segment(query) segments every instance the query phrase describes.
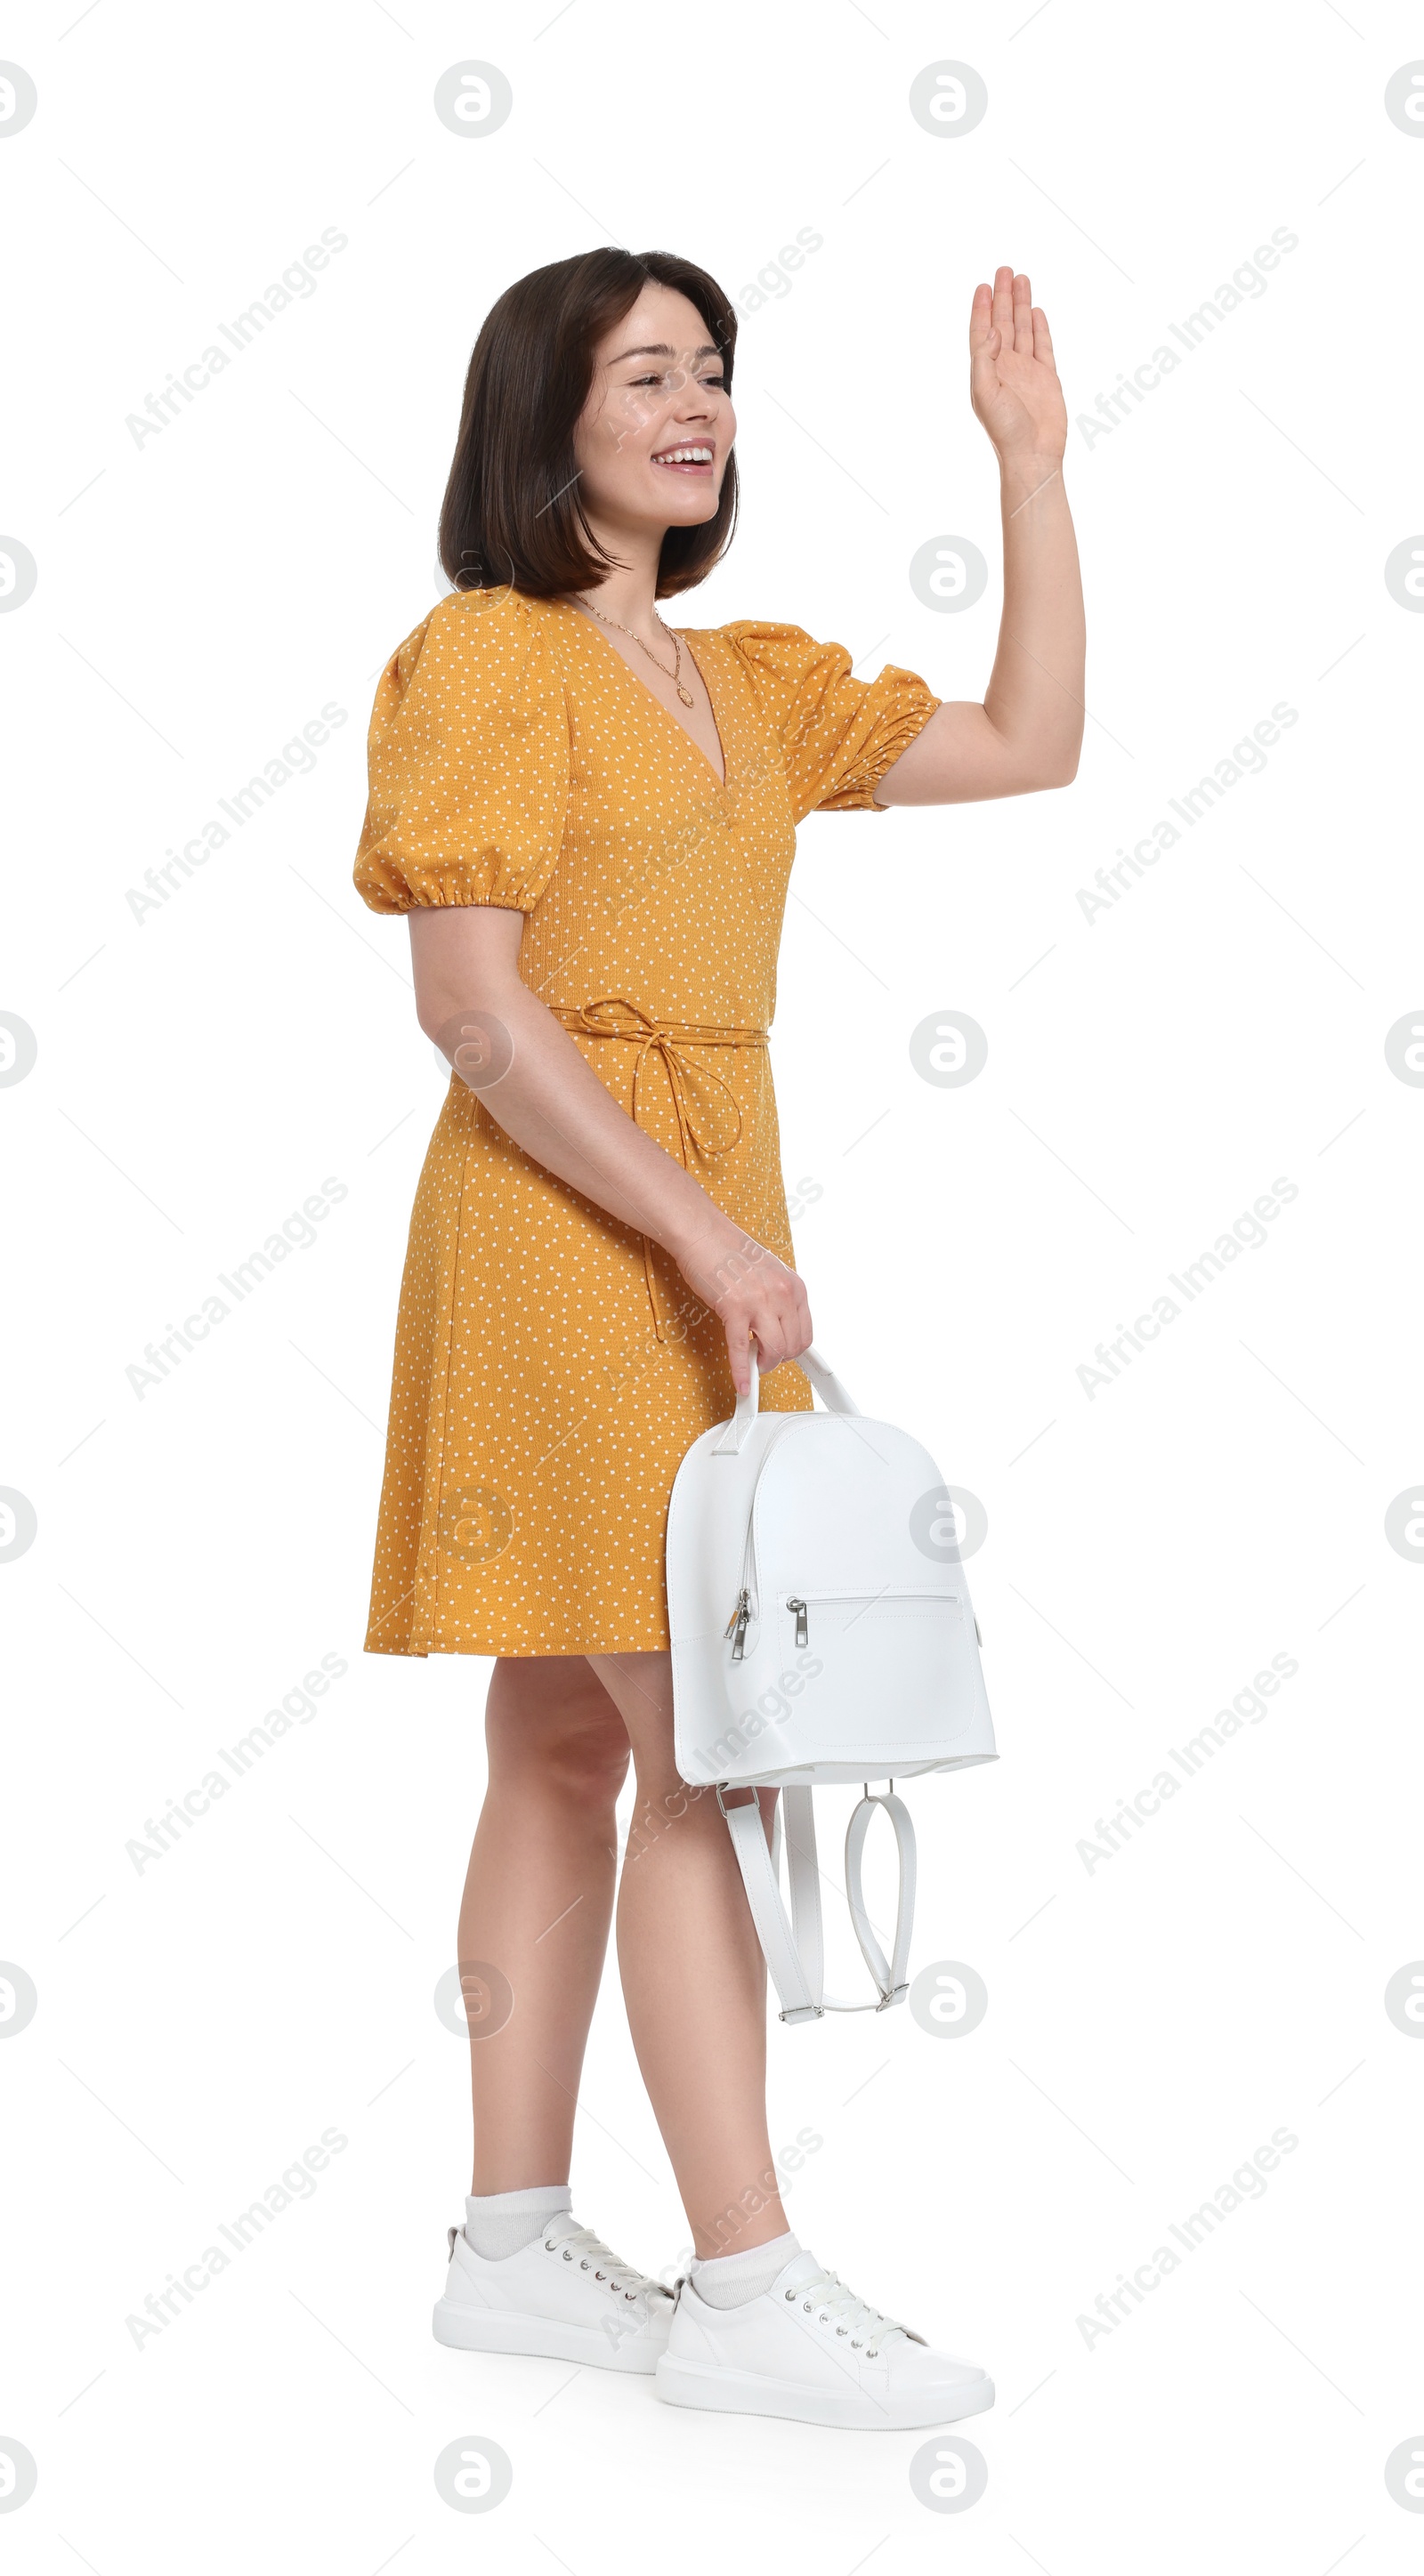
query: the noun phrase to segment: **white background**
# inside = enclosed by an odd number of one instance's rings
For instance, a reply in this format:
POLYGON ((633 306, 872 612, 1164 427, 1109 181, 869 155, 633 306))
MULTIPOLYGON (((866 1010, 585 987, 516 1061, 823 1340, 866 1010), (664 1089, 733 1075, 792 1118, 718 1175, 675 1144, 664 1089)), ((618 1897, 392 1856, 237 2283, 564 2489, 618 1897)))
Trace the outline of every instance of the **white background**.
MULTIPOLYGON (((1385 588, 1385 558, 1419 529, 1417 138, 1385 115, 1384 84, 1421 42, 1403 7, 967 7, 512 8, 66 6, 13 10, 3 48, 38 84, 38 113, 0 143, 13 375, 4 528, 37 562, 34 595, 0 622, 14 799, 2 1006, 35 1030, 38 1064, 2 1098, 11 1176, 12 1395, 0 1474, 38 1513, 35 1544, 0 1568, 21 1668, 7 1755, 4 1953, 35 1981, 39 2009, 0 2054, 12 2104, 4 2435, 34 2455, 39 2486, 5 2528, 17 2569, 408 2568, 783 2567, 1074 2571, 1260 2563, 1313 2575, 1417 2566, 1422 2525, 1386 2492, 1385 2458, 1424 2427, 1415 2246, 1423 2049, 1384 2012, 1385 1982, 1420 1953, 1414 1562, 1387 1542, 1385 1512, 1418 1473, 1418 1090, 1389 1070, 1385 1033, 1421 1005, 1413 744, 1423 626, 1385 588), (978 2030, 935 2039, 905 2012, 772 2035, 773 2141, 821 2140, 790 2186, 791 2225, 865 2295, 993 2371, 998 2408, 963 2428, 989 2463, 983 2500, 944 2526, 908 2482, 924 2440, 678 2413, 631 2379, 438 2350, 427 2321, 467 2179, 465 2049, 434 2014, 482 1780, 482 1663, 361 1656, 395 1304, 411 1195, 442 1087, 412 1014, 404 927, 366 914, 350 886, 374 675, 440 592, 433 531, 474 331, 514 275, 608 239, 687 252, 739 297, 802 227, 824 242, 744 323, 735 369, 745 516, 733 553, 682 616, 783 618, 960 697, 983 693, 999 611, 995 468, 968 406, 963 334, 973 285, 1009 259, 1047 307, 1075 420, 1282 228, 1298 245, 1110 434, 1069 443, 1091 625, 1086 751, 1072 790, 1001 806, 811 819, 793 880, 774 1045, 789 1187, 819 1185, 795 1229, 822 1345, 866 1408, 912 1427, 989 1515, 972 1574, 1003 1761, 912 1792, 924 1867, 913 1966, 967 1961, 989 1988, 978 2030), (125 2323, 329 2127, 348 2141, 308 2196, 141 2347, 125 2323), (1299 720, 1169 856, 1089 922, 1076 897, 1281 701, 1299 720), (315 287, 142 446, 125 422, 329 227, 347 236, 315 287), (349 1669, 224 1801, 140 1873, 125 1847, 329 1654, 349 1669), (141 919, 125 898, 327 703, 347 712, 313 766, 141 919), (1153 1344, 1089 1396, 1076 1371, 1282 1176, 1299 1194, 1153 1344), (125 1373, 330 1176, 348 1195, 257 1291, 141 1395, 125 1373), (1078 1847, 1279 1653, 1300 1669, 1115 1856, 1088 1869, 1078 1847), (1279 2128, 1297 2145, 1177 2270, 1091 2343, 1078 2322, 1279 2128), (498 2442, 514 2486, 476 2527, 440 2500, 431 2465, 458 2436, 498 2442), (515 107, 498 133, 457 138, 433 114, 436 79, 468 58, 503 69, 515 107), (990 108, 973 133, 928 134, 908 112, 914 75, 949 56, 979 70, 990 108), (918 603, 911 555, 953 534, 990 558, 988 593, 959 615, 918 603), (986 1030, 987 1068, 960 1090, 919 1078, 909 1033, 951 1008, 986 1030)), ((577 2212, 649 2270, 677 2263, 686 2231, 609 1976, 590 2049, 574 2176, 577 2212)))

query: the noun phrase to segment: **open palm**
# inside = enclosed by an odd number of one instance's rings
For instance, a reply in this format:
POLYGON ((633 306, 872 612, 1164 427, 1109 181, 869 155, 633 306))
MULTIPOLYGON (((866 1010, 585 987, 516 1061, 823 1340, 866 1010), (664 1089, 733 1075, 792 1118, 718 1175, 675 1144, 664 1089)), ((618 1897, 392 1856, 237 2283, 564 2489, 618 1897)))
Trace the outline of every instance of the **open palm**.
POLYGON ((971 404, 1002 460, 1029 456, 1060 461, 1066 444, 1067 410, 1057 374, 1046 314, 1032 304, 1029 278, 1004 266, 997 269, 992 289, 985 283, 975 288, 970 319, 971 404))

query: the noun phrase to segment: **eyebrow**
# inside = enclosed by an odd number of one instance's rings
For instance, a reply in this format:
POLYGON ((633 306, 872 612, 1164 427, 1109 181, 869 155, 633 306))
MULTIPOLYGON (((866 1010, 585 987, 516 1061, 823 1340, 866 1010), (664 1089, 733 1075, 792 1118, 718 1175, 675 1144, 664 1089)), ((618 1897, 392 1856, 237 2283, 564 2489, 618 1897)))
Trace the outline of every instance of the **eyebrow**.
MULTIPOLYGON (((671 358, 678 354, 669 344, 650 344, 644 347, 631 348, 617 354, 605 363, 612 365, 634 357, 649 355, 671 358)), ((695 358, 710 357, 721 357, 722 352, 711 344, 704 344, 692 353, 695 358)))

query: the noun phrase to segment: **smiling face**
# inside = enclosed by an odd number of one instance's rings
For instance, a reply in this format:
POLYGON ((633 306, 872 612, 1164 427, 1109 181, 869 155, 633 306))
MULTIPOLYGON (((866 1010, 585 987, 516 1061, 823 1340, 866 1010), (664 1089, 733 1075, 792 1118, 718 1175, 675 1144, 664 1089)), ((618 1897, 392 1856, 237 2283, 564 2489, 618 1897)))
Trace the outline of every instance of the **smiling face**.
POLYGON ((714 515, 736 429, 735 413, 723 385, 723 362, 697 309, 682 293, 651 283, 598 346, 593 384, 575 434, 581 501, 593 528, 605 541, 620 534, 659 538, 667 528, 699 524, 714 515))

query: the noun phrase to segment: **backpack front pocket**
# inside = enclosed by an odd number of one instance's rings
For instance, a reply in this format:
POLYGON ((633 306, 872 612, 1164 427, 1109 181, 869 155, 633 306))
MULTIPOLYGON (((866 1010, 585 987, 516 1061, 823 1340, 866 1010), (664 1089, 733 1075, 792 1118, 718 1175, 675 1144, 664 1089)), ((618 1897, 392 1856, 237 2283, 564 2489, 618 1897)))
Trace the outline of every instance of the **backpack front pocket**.
POLYGON ((887 1620, 941 1622, 951 1618, 962 1628, 964 1608, 960 1595, 937 1592, 916 1592, 888 1587, 876 1593, 822 1593, 788 1594, 778 1608, 783 1629, 789 1617, 792 1624, 789 1641, 797 1650, 812 1647, 818 1652, 847 1641, 852 1631, 868 1620, 876 1626, 887 1620))
POLYGON ((763 1601, 747 1635, 747 1698, 766 1718, 791 1761, 802 1744, 827 1761, 859 1760, 878 1739, 906 1760, 924 1743, 948 1741, 964 1727, 976 1702, 978 1669, 972 1617, 962 1594, 885 1586, 876 1592, 780 1591, 763 1601))

